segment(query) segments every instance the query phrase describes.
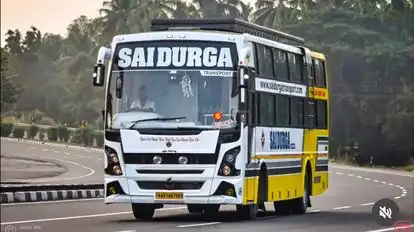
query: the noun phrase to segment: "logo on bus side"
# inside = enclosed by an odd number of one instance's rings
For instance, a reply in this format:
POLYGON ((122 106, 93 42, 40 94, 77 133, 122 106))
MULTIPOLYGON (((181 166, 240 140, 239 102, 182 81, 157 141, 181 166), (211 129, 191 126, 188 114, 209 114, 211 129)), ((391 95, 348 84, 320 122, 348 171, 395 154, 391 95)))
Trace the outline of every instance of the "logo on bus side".
POLYGON ((292 141, 291 143, 290 132, 288 131, 270 131, 270 149, 273 150, 278 150, 276 149, 284 150, 296 149, 296 144, 292 141))

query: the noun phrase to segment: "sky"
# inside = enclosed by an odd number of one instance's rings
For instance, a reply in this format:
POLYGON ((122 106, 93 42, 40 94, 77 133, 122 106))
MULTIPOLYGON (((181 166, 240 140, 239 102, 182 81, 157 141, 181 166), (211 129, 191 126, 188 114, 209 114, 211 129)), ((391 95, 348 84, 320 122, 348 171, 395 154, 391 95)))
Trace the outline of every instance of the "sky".
POLYGON ((102 5, 103 0, 1 0, 1 43, 3 46, 5 37, 4 34, 10 29, 18 29, 22 31, 30 30, 30 26, 34 25, 42 32, 56 33, 64 35, 66 31, 66 28, 73 20, 81 15, 85 15, 89 17, 94 17, 99 15, 99 9, 102 5))
MULTIPOLYGON (((81 15, 85 15, 89 17, 94 17, 99 16, 99 8, 101 8, 103 0, 1 0, 1 45, 4 46, 5 33, 10 29, 18 29, 23 32, 29 30, 32 25, 36 26, 41 32, 45 33, 45 32, 65 35, 67 26, 75 19, 81 15)), ((245 3, 253 0, 243 0, 245 3)))

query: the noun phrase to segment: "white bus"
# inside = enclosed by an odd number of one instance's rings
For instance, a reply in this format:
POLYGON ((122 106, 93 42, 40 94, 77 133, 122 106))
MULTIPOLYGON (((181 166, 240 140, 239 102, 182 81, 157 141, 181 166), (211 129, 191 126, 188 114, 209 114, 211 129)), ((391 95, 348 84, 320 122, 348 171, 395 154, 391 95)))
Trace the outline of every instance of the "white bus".
POLYGON ((105 203, 131 203, 134 216, 138 219, 151 219, 155 210, 166 204, 185 204, 191 213, 213 214, 218 212, 220 205, 236 205, 238 214, 242 219, 255 219, 258 208, 264 209, 264 202, 273 202, 278 213, 305 213, 310 204, 310 196, 321 194, 328 186, 327 161, 327 97, 319 100, 313 97, 317 91, 327 94, 324 55, 317 56, 319 67, 309 50, 303 47, 303 39, 277 31, 233 19, 227 20, 153 20, 151 32, 114 36, 111 48, 100 47, 93 82, 95 86, 105 86, 105 109, 103 113, 105 124, 105 203), (314 78, 316 72, 326 85, 316 89, 314 78), (319 108, 325 109, 325 124, 319 126, 323 113, 316 117, 319 108), (280 62, 285 63, 288 72, 280 77, 277 71, 284 69, 280 62), (313 103, 324 100, 326 105, 313 103))

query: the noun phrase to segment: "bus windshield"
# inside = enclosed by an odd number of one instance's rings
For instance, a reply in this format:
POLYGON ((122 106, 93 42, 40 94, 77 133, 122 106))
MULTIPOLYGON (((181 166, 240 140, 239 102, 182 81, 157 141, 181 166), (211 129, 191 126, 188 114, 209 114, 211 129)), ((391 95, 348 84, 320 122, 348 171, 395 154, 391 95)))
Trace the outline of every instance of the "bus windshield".
POLYGON ((110 129, 129 128, 190 127, 213 128, 227 128, 236 126, 234 114, 238 107, 238 96, 233 85, 236 75, 236 66, 237 56, 235 44, 222 42, 178 41, 150 41, 118 44, 113 58, 109 83, 107 107, 108 117, 112 119, 106 126, 110 129), (222 117, 218 119, 213 118, 218 115, 222 117), (142 121, 132 125, 134 121, 142 121), (178 116, 181 120, 175 120, 178 116), (160 120, 172 118, 172 120, 160 120))

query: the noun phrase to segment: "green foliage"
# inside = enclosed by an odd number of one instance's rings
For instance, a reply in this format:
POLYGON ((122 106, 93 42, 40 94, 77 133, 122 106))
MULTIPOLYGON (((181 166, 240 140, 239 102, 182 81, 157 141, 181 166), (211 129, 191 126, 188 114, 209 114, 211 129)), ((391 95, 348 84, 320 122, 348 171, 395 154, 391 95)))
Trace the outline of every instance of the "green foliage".
POLYGON ((77 129, 73 134, 71 139, 71 143, 78 145, 82 145, 82 142, 81 129, 77 129))
POLYGON ((39 127, 36 125, 32 125, 30 126, 29 127, 28 132, 27 136, 28 134, 28 138, 33 139, 35 138, 39 131, 39 127))
POLYGON ((104 143, 104 133, 102 132, 94 132, 94 137, 96 141, 96 145, 99 147, 103 147, 104 143))
POLYGON ((66 126, 61 125, 57 127, 57 132, 59 140, 63 142, 68 142, 70 136, 70 132, 66 126))
POLYGON ((1 129, 1 136, 4 137, 8 137, 11 133, 13 129, 13 124, 11 123, 3 122, 2 121, 0 125, 1 129))
POLYGON ((47 132, 48 140, 53 141, 57 141, 58 139, 58 128, 56 127, 51 127, 47 129, 47 132))
POLYGON ((25 134, 26 130, 26 128, 21 126, 16 126, 14 129, 13 134, 15 138, 23 138, 25 134))

